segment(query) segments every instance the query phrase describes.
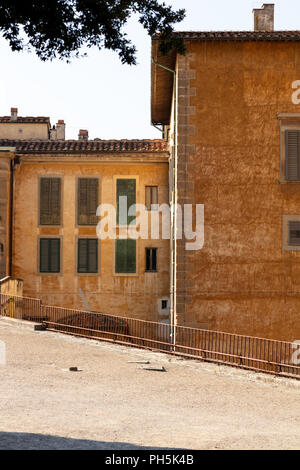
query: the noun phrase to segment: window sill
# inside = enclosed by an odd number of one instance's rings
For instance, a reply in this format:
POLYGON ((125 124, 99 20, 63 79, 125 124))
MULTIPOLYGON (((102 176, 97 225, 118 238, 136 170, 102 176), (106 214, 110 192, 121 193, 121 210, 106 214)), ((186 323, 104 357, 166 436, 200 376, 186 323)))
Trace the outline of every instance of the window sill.
POLYGON ((278 180, 279 184, 287 185, 286 184, 290 185, 297 184, 295 185, 300 184, 300 179, 296 181, 291 181, 283 179, 280 179, 278 180))

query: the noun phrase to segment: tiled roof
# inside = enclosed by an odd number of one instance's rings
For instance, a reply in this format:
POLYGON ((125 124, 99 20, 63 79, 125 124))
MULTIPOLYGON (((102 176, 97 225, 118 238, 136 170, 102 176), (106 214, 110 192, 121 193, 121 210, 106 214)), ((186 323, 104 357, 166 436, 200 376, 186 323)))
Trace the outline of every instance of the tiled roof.
POLYGON ((17 153, 22 154, 69 153, 112 153, 117 152, 121 153, 150 152, 163 152, 168 150, 168 145, 166 141, 160 139, 152 140, 101 140, 99 139, 86 141, 70 140, 59 141, 43 140, 26 141, 22 140, 14 140, 0 139, 0 146, 8 147, 16 147, 17 153))
POLYGON ((39 116, 36 117, 30 116, 23 117, 19 116, 14 120, 10 117, 12 116, 0 116, 0 123, 11 123, 9 122, 16 123, 49 123, 50 125, 50 119, 49 117, 39 116))
MULTIPOLYGON (((173 36, 182 38, 185 40, 214 41, 292 41, 300 41, 300 31, 229 31, 184 31, 180 32, 174 32, 173 36)), ((159 39, 159 35, 155 35, 153 39, 159 39)))

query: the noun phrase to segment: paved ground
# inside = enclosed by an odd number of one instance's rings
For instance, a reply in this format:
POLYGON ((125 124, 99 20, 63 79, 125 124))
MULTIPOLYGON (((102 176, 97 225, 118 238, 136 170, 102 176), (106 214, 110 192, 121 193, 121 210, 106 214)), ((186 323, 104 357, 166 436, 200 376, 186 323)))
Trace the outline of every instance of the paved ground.
POLYGON ((14 327, 0 325, 0 339, 6 343, 7 355, 7 366, 0 366, 0 449, 134 449, 149 448, 208 449, 300 449, 300 382, 285 380, 224 367, 175 359, 165 355, 46 332, 34 332, 14 327), (159 372, 140 370, 138 364, 127 363, 135 359, 140 360, 145 359, 165 367, 166 372, 159 372), (80 368, 81 372, 71 372, 67 370, 72 365, 80 368))

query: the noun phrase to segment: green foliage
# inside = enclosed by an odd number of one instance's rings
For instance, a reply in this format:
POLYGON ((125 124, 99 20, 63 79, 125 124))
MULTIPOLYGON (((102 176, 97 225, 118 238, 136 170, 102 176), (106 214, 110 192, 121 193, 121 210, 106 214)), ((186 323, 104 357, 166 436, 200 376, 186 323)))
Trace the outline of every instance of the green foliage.
POLYGON ((68 61, 72 58, 82 56, 82 48, 95 46, 101 49, 110 49, 118 53, 122 63, 136 64, 136 49, 124 31, 124 27, 132 14, 137 14, 141 23, 151 37, 158 33, 161 39, 160 48, 161 52, 166 53, 175 47, 179 53, 184 53, 185 48, 182 40, 172 37, 173 25, 183 20, 185 14, 185 10, 172 11, 172 7, 155 0, 30 0, 20 2, 15 0, 0 0, 0 32, 9 43, 12 50, 17 51, 26 49, 35 51, 39 58, 44 61, 56 58, 64 59, 68 61))

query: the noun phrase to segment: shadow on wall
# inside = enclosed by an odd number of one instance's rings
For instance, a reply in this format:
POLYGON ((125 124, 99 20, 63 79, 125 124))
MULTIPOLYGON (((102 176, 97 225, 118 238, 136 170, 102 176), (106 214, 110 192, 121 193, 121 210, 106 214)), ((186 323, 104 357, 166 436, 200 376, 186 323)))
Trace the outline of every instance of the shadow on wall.
POLYGON ((129 443, 115 442, 108 442, 78 439, 67 438, 56 436, 28 433, 4 432, 0 432, 0 450, 155 450, 172 450, 166 448, 148 447, 138 446, 129 443))

